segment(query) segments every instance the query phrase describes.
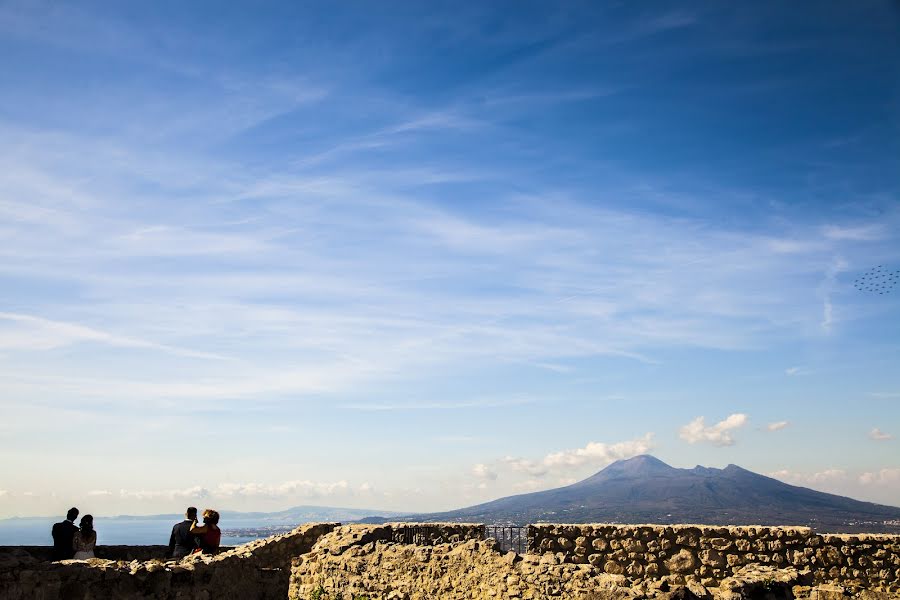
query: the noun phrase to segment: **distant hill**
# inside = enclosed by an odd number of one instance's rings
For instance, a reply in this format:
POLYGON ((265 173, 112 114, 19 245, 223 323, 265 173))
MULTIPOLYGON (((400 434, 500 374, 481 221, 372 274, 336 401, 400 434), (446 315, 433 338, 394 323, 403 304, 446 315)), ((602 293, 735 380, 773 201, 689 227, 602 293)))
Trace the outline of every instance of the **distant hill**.
POLYGON ((303 505, 276 512, 246 512, 222 511, 223 518, 231 516, 243 519, 257 519, 268 522, 282 522, 298 524, 312 522, 326 522, 330 521, 345 522, 357 521, 361 519, 375 515, 387 517, 398 516, 401 512, 379 510, 315 506, 303 505))
POLYGON ((566 487, 507 497, 470 507, 446 512, 404 516, 399 519, 426 521, 463 521, 493 523, 578 522, 744 524, 773 525, 805 525, 821 531, 900 533, 900 527, 884 523, 890 520, 900 520, 900 508, 865 502, 787 484, 733 465, 720 469, 698 466, 692 469, 674 468, 648 454, 614 463, 587 479, 566 487))

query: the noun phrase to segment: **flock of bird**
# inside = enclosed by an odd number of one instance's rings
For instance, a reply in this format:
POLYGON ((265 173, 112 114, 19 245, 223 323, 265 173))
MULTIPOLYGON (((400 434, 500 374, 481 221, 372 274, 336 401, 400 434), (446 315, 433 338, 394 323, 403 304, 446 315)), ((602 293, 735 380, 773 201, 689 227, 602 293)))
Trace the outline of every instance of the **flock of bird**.
POLYGON ((854 281, 854 287, 861 291, 876 293, 881 295, 890 293, 900 280, 900 271, 891 271, 880 265, 863 273, 858 279, 854 281))

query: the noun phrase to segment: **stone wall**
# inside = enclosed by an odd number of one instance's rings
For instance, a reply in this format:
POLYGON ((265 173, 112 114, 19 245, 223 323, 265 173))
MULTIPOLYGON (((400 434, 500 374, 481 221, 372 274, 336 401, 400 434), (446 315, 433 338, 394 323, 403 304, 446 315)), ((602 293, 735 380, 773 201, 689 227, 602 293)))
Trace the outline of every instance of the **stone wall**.
POLYGON ((314 524, 302 526, 289 533, 255 541, 214 556, 194 555, 181 560, 117 561, 97 558, 86 561, 41 562, 23 549, 13 549, 0 556, 0 598, 7 600, 79 600, 88 599, 133 600, 150 598, 162 600, 244 600, 286 598, 288 590, 291 558, 309 552, 321 537, 335 528, 339 524, 314 524))
POLYGON ((900 535, 818 535, 805 528, 620 525, 529 525, 531 554, 501 553, 492 539, 483 542, 483 525, 394 523, 385 525, 314 524, 302 526, 289 533, 246 544, 214 556, 195 555, 179 561, 93 559, 89 561, 43 562, 22 548, 0 550, 0 598, 11 600, 159 599, 163 600, 262 599, 323 600, 405 600, 481 598, 582 598, 586 600, 691 599, 743 600, 748 598, 829 600, 852 597, 869 599, 900 598, 900 535))
POLYGON ((631 581, 666 577, 675 583, 694 580, 707 586, 715 586, 724 579, 733 576, 739 568, 751 564, 770 565, 777 568, 792 567, 801 572, 809 572, 814 583, 834 582, 846 586, 900 593, 900 535, 821 535, 801 527, 727 527, 692 525, 663 526, 645 525, 571 525, 542 524, 529 526, 529 551, 553 556, 561 563, 588 564, 609 574, 623 575, 631 581))
MULTIPOLYGON (((134 560, 145 561, 155 559, 166 560, 169 546, 155 545, 102 545, 95 548, 95 557, 111 560, 121 560, 130 561, 134 560)), ((40 561, 48 561, 52 560, 53 547, 49 546, 0 546, 0 556, 15 551, 23 551, 40 561)), ((219 551, 223 552, 233 549, 235 546, 222 546, 219 551)))
POLYGON ((385 532, 391 542, 421 545, 433 545, 447 543, 454 543, 469 540, 483 540, 485 535, 485 524, 465 523, 416 523, 397 522, 383 524, 376 530, 385 532))
MULTIPOLYGON (((523 555, 499 552, 494 540, 480 541, 472 539, 460 542, 422 546, 391 541, 391 532, 377 526, 344 526, 323 537, 309 553, 296 558, 293 565, 289 593, 289 600, 394 600, 533 599, 556 598, 592 600, 658 600, 693 599, 742 600, 750 598, 781 600, 800 598, 831 600, 830 592, 844 594, 835 588, 814 589, 805 584, 797 569, 750 565, 735 570, 734 576, 724 579, 717 588, 707 588, 695 581, 677 584, 666 578, 631 581, 624 575, 607 573, 591 565, 560 562, 555 554, 523 555)), ((871 599, 891 597, 883 593, 866 596, 871 599)))

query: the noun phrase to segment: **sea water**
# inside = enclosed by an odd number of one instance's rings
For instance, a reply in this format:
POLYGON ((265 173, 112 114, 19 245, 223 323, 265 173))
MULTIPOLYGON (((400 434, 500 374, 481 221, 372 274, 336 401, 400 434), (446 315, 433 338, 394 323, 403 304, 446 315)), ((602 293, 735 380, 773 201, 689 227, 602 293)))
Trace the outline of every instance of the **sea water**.
MULTIPOLYGON (((98 538, 97 545, 167 545, 173 525, 179 521, 175 519, 168 521, 157 518, 123 517, 107 518, 95 517, 94 525, 98 538)), ((34 518, 15 518, 0 520, 0 546, 25 545, 52 546, 51 528, 53 524, 62 519, 34 518)), ((255 519, 237 519, 227 523, 219 523, 223 533, 221 543, 225 546, 239 545, 268 535, 263 533, 258 536, 228 536, 229 528, 251 529, 271 526, 273 523, 255 519)))

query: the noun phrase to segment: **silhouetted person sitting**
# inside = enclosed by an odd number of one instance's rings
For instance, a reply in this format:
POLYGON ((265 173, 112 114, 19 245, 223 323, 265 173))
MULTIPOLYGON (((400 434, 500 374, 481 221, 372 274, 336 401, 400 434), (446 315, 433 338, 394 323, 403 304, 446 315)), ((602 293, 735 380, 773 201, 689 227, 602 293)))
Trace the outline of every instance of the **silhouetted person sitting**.
POLYGON ((94 552, 97 536, 96 532, 93 527, 93 516, 89 514, 83 516, 81 520, 79 530, 75 532, 73 539, 74 559, 84 560, 91 558, 95 558, 94 552))
POLYGON ((219 513, 211 509, 206 509, 203 513, 203 518, 204 524, 200 527, 195 519, 190 528, 190 532, 198 536, 199 551, 205 554, 216 554, 219 548, 221 536, 221 532, 217 525, 219 520, 219 513))
POLYGON ((185 520, 174 525, 171 533, 168 550, 168 555, 173 558, 179 559, 192 553, 197 547, 196 536, 191 533, 191 525, 196 522, 197 516, 197 508, 190 507, 186 509, 185 520))
POLYGON ((52 530, 52 536, 54 544, 53 549, 53 560, 63 560, 73 558, 75 551, 73 547, 73 541, 74 535, 78 528, 74 523, 79 513, 79 509, 72 507, 67 513, 66 520, 53 525, 52 530))

